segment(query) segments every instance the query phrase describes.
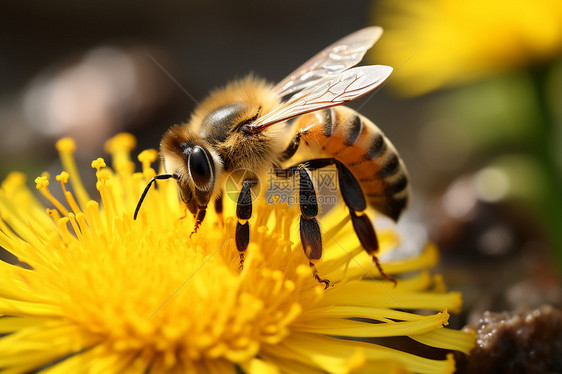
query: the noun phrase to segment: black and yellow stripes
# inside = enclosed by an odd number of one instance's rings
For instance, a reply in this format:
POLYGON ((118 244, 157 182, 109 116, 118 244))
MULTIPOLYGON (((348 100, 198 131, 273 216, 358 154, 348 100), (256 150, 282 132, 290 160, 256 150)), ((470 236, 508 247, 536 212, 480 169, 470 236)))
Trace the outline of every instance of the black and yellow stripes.
POLYGON ((378 127, 368 119, 349 108, 343 106, 326 109, 305 115, 297 119, 296 125, 299 132, 297 136, 301 145, 307 147, 310 153, 318 157, 332 157, 343 163, 352 173, 359 183, 369 205, 386 215, 396 220, 408 203, 409 195, 409 180, 406 168, 395 148, 378 127))

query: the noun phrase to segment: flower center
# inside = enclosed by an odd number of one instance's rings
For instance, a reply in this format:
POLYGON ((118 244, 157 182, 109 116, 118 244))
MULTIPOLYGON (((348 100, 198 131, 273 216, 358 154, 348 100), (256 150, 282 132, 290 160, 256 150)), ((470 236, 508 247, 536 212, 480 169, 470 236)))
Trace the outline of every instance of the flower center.
MULTIPOLYGON (((234 242, 235 220, 231 217, 225 219, 211 212, 196 235, 190 236, 194 223, 193 217, 178 219, 180 206, 173 181, 163 181, 147 199, 147 205, 135 222, 128 211, 112 216, 112 222, 108 222, 105 215, 94 202, 89 202, 85 213, 70 213, 59 220, 59 227, 70 227, 63 236, 53 235, 49 241, 61 255, 34 270, 43 274, 35 279, 51 279, 52 283, 44 284, 60 302, 63 313, 84 329, 93 341, 109 344, 112 349, 133 352, 141 349, 144 354, 174 357, 173 353, 179 351, 188 352, 191 359, 224 357, 235 362, 242 362, 256 356, 262 343, 277 343, 288 334, 288 325, 303 311, 303 304, 314 305, 323 288, 313 279, 304 253, 290 243, 291 225, 296 224, 296 212, 283 205, 274 206, 260 205, 256 207, 256 220, 252 227, 252 241, 242 268, 234 242)), ((121 178, 108 175, 101 170, 98 174, 98 184, 105 210, 116 209, 107 203, 117 200, 116 192, 124 188, 121 178)))

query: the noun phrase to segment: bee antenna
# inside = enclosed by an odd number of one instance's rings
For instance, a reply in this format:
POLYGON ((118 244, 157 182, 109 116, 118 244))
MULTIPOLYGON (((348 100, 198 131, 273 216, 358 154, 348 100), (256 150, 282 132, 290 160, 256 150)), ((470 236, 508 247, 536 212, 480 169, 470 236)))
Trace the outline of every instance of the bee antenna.
POLYGON ((139 211, 143 201, 149 190, 152 184, 157 180, 163 180, 171 178, 175 178, 175 174, 161 174, 163 175, 158 175, 153 177, 149 182, 145 188, 140 198, 135 210, 134 215, 134 220, 136 220, 139 211))

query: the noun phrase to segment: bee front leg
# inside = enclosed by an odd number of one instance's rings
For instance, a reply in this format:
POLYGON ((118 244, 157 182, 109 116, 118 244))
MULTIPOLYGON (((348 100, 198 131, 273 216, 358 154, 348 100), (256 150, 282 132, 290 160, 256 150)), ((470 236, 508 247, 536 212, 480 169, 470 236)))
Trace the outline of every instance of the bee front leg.
POLYGON ((193 230, 191 234, 190 233, 190 238, 197 232, 206 215, 206 212, 207 206, 198 206, 197 215, 196 213, 195 220, 195 225, 193 230))
POLYGON ((215 200, 214 206, 215 210, 215 212, 219 218, 220 225, 224 227, 223 210, 223 192, 221 191, 220 195, 215 200))
POLYGON ((252 212, 252 201, 251 188, 259 182, 254 179, 247 179, 242 182, 242 188, 238 197, 236 211, 236 215, 238 220, 235 232, 235 243, 240 256, 240 268, 243 268, 244 256, 245 252, 248 248, 250 237, 249 222, 247 221, 251 218, 252 212))

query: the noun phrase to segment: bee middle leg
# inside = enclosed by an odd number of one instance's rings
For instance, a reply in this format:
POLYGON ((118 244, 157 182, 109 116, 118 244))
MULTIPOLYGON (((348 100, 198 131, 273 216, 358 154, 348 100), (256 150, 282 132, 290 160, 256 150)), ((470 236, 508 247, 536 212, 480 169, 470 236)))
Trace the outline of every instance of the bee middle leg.
POLYGON ((300 238, 305 254, 309 260, 310 266, 313 272, 314 278, 320 282, 325 284, 325 288, 328 288, 330 284, 329 280, 320 278, 314 262, 320 259, 322 255, 322 237, 319 225, 316 217, 318 214, 318 205, 316 191, 309 173, 305 164, 299 164, 286 169, 278 169, 274 171, 278 177, 287 178, 299 176, 299 202, 301 214, 300 223, 300 238))
POLYGON ((291 141, 290 143, 280 156, 280 161, 282 162, 287 160, 294 156, 297 151, 299 147, 302 133, 300 130, 291 141))
POLYGON ((243 266, 245 254, 248 247, 250 238, 249 222, 247 221, 251 218, 252 212, 252 201, 251 188, 259 182, 255 179, 245 179, 242 183, 242 187, 238 197, 236 209, 236 215, 238 220, 235 232, 235 244, 240 256, 240 270, 243 266))

